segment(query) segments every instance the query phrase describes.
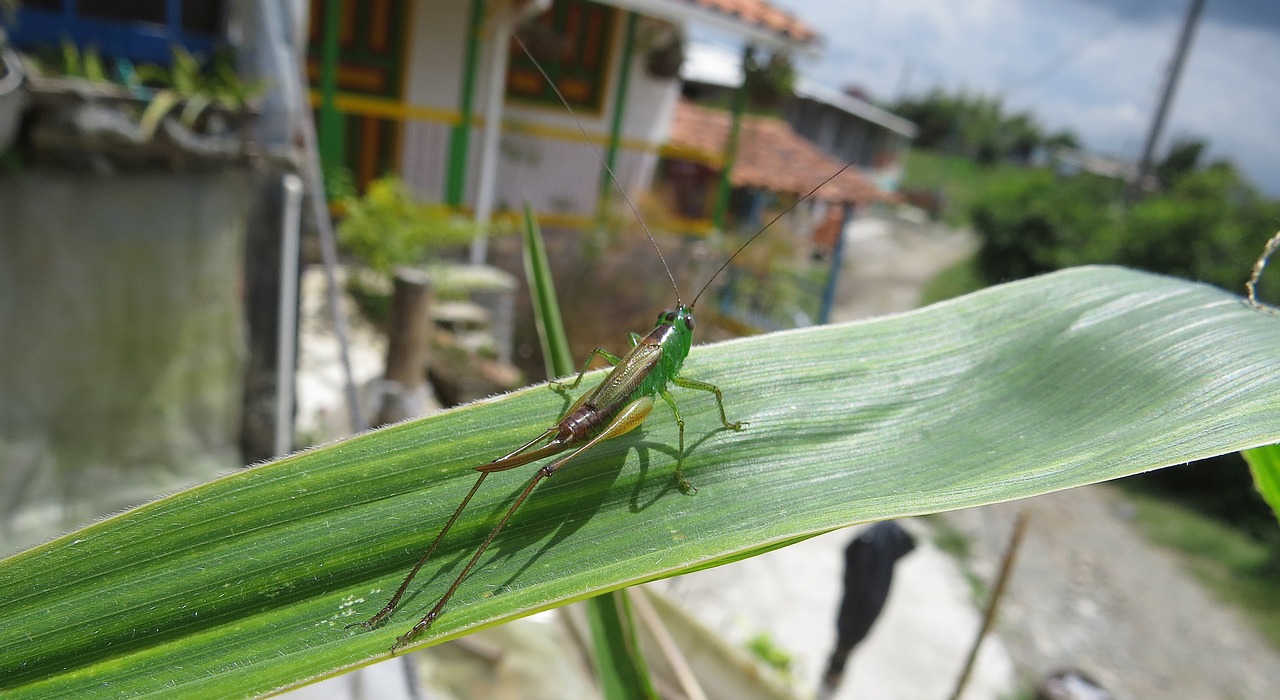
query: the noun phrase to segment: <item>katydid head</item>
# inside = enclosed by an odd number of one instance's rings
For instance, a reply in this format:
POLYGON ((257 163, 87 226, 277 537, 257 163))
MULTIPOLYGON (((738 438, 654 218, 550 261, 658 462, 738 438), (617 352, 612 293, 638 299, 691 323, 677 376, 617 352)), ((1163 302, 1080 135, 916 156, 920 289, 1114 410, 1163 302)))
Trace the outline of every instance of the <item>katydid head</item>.
POLYGON ((658 317, 657 324, 660 325, 666 324, 685 329, 691 333, 695 328, 695 320, 692 307, 691 305, 679 304, 676 309, 663 311, 658 317))

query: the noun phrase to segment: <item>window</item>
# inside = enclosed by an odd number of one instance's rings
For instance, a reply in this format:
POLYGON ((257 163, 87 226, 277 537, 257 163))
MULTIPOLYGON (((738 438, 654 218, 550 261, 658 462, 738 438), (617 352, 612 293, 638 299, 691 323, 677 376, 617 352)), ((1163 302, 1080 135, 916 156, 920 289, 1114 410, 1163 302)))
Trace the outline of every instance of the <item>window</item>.
MULTIPOLYGON (((556 86, 572 106, 587 112, 600 113, 607 83, 606 76, 615 29, 616 12, 613 8, 578 0, 557 3, 537 20, 521 31, 521 38, 549 74, 556 86)), ((520 101, 559 106, 559 101, 550 87, 526 55, 513 40, 511 48, 507 79, 507 93, 520 101)))

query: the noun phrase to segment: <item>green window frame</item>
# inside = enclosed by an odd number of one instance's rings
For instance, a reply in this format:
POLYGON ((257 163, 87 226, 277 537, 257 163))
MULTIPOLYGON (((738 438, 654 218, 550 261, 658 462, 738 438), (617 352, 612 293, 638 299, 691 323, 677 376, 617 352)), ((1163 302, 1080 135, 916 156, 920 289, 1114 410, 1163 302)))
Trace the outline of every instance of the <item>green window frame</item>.
MULTIPOLYGON (((582 0, 568 0, 557 3, 522 32, 521 37, 575 111, 596 115, 601 114, 608 82, 608 70, 616 34, 617 12, 614 8, 582 0)), ((518 102, 562 109, 555 93, 539 73, 533 63, 513 42, 510 53, 506 85, 508 97, 518 102)))

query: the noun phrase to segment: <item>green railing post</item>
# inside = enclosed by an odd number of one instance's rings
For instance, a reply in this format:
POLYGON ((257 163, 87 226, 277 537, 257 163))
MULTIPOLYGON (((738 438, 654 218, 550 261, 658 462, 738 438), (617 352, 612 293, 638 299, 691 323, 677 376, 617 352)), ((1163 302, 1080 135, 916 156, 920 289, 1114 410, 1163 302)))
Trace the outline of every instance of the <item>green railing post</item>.
POLYGON ((339 167, 343 161, 344 122, 343 117, 336 107, 339 21, 341 12, 341 0, 327 0, 325 4, 325 19, 323 31, 320 73, 321 102, 319 112, 318 141, 321 163, 324 167, 339 167))
POLYGON ((470 139, 474 109, 473 104, 479 48, 479 35, 484 13, 484 0, 472 0, 459 103, 459 121, 451 127, 446 176, 445 201, 451 206, 458 207, 463 203, 470 139))
POLYGON ((744 77, 742 82, 734 93, 731 108, 731 126, 725 149, 715 208, 713 212, 713 221, 716 228, 723 231, 725 227, 731 189, 730 176, 737 154, 742 114, 745 110, 747 93, 745 76, 747 66, 753 54, 753 47, 749 43, 743 47, 741 62, 744 77))
POLYGON ((628 12, 619 67, 618 85, 614 97, 609 140, 605 161, 601 168, 600 187, 597 203, 597 222, 602 224, 606 217, 614 183, 610 173, 616 174, 617 161, 620 146, 624 112, 626 105, 638 15, 634 12, 628 12))
POLYGON ((830 323, 832 311, 834 307, 836 293, 842 268, 845 243, 845 232, 855 213, 856 207, 851 204, 843 204, 844 211, 841 219, 839 231, 833 247, 832 256, 828 277, 822 295, 821 304, 817 322, 824 325, 830 323))

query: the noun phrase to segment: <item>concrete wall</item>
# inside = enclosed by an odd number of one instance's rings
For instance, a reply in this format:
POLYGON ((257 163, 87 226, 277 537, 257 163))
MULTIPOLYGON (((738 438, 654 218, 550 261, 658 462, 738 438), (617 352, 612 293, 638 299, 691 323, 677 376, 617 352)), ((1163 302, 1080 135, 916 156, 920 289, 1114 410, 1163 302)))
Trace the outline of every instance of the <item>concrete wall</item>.
POLYGON ((30 171, 0 178, 0 554, 10 553, 62 531, 238 466, 237 437, 244 352, 241 276, 246 180, 244 173, 97 176, 64 172, 30 171))

